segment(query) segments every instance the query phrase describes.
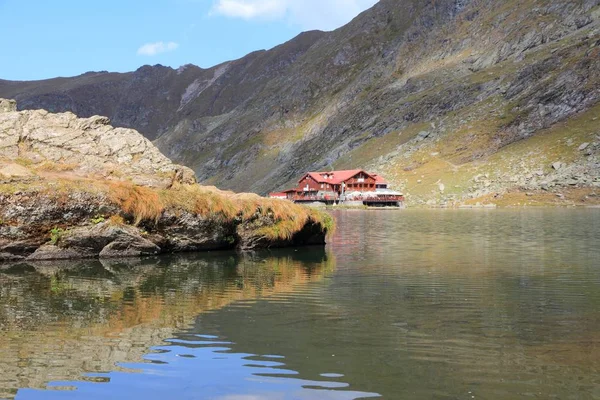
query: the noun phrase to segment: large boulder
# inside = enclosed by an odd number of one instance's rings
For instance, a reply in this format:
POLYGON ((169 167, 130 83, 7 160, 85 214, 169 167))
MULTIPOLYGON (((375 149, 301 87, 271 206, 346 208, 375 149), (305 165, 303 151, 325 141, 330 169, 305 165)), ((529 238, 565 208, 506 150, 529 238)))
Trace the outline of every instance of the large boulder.
POLYGON ((140 256, 157 254, 162 251, 156 244, 141 236, 138 228, 130 226, 117 226, 107 223, 103 223, 98 225, 78 227, 66 231, 53 243, 48 243, 41 246, 32 254, 27 257, 28 260, 37 261, 85 258, 111 258, 140 256))
POLYGON ((0 135, 0 157, 11 160, 24 159, 36 164, 46 164, 46 168, 66 169, 65 166, 83 173, 100 175, 105 178, 114 179, 129 179, 136 183, 147 186, 169 186, 176 182, 190 184, 196 181, 194 172, 189 168, 175 164, 165 156, 147 139, 134 129, 114 128, 107 117, 95 116, 88 118, 78 118, 70 112, 55 114, 43 110, 25 111, 17 112, 14 100, 0 99, 0 135))

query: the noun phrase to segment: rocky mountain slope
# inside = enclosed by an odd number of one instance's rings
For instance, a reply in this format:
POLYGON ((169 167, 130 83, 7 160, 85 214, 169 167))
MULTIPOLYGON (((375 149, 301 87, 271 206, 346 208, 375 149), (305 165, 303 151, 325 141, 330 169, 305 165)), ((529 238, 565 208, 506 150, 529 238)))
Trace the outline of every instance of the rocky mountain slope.
POLYGON ((333 168, 366 168, 382 174, 407 193, 409 203, 450 204, 491 196, 498 198, 512 193, 549 193, 552 198, 574 195, 580 201, 596 196, 599 180, 600 125, 598 121, 600 90, 600 0, 504 0, 383 0, 347 25, 333 32, 307 32, 274 49, 252 53, 241 59, 204 70, 190 65, 175 70, 160 66, 145 66, 130 74, 95 73, 37 82, 0 82, 0 95, 18 98, 21 108, 46 108, 56 111, 71 111, 80 116, 108 114, 116 125, 137 128, 168 156, 194 169, 200 180, 226 188, 264 193, 290 185, 303 171, 333 168))
POLYGON ((263 199, 256 195, 236 194, 198 185, 193 170, 174 164, 157 150, 150 141, 134 130, 109 126, 108 118, 96 116, 81 120, 71 113, 53 114, 43 110, 17 112, 15 101, 0 100, 0 261, 31 261, 80 258, 107 258, 193 251, 240 248, 245 249, 324 243, 326 233, 332 226, 331 218, 319 212, 281 200, 263 199))

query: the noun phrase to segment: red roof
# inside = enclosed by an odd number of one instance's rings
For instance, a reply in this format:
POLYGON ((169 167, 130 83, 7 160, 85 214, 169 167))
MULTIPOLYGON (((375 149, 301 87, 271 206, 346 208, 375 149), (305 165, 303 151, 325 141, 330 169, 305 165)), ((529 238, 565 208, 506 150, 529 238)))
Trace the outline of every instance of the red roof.
MULTIPOLYGON (((310 172, 307 174, 317 182, 320 183, 341 184, 343 182, 351 178, 361 172, 366 173, 364 174, 374 177, 376 176, 361 169, 356 169, 354 170, 331 171, 323 172, 310 172), (332 177, 328 179, 324 178, 324 175, 329 175, 332 177)), ((304 179, 305 175, 302 179, 304 179)))

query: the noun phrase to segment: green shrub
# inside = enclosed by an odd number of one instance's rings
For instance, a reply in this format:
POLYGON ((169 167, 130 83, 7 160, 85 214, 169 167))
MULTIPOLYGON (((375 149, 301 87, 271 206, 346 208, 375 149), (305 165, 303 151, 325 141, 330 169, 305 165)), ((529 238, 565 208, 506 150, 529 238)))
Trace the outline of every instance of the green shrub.
POLYGON ((50 232, 50 238, 51 244, 56 245, 60 240, 64 233, 64 230, 60 228, 56 227, 54 227, 50 232))
POLYGON ((98 215, 91 219, 91 222, 96 225, 100 223, 105 222, 105 220, 104 216, 100 215, 98 215))

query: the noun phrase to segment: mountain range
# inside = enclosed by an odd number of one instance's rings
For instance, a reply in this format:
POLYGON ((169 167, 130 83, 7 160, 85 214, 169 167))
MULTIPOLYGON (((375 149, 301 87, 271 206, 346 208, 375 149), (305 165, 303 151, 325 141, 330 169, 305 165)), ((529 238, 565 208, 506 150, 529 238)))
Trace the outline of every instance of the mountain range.
POLYGON ((191 167, 202 182, 228 189, 266 193, 292 185, 305 171, 362 168, 384 175, 414 203, 435 205, 501 197, 511 193, 555 197, 574 196, 579 200, 600 194, 600 80, 600 0, 382 0, 346 25, 332 32, 308 31, 273 49, 254 52, 242 58, 205 69, 189 64, 176 69, 159 65, 144 66, 130 73, 90 72, 76 77, 24 82, 0 80, 0 97, 17 99, 20 109, 45 109, 51 112, 71 111, 80 117, 107 115, 115 126, 137 129, 172 160, 191 167))

